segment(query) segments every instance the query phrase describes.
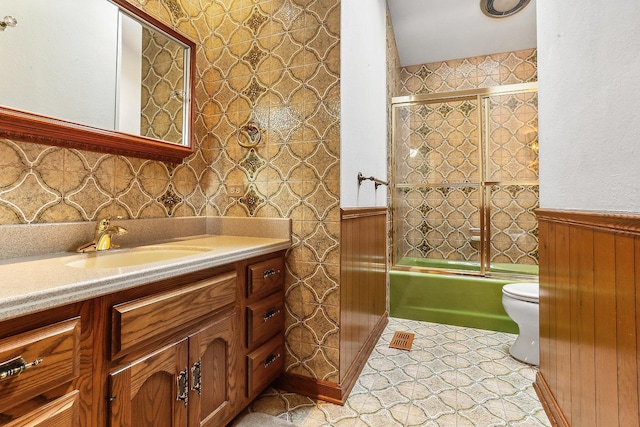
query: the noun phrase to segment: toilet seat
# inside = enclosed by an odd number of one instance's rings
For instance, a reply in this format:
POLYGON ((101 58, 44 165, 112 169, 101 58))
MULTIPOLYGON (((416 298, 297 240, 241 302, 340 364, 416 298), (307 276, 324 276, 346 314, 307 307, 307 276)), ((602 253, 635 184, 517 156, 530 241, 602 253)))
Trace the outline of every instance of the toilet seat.
POLYGON ((539 304, 539 283, 511 283, 503 286, 502 290, 503 294, 509 297, 519 300, 539 304))

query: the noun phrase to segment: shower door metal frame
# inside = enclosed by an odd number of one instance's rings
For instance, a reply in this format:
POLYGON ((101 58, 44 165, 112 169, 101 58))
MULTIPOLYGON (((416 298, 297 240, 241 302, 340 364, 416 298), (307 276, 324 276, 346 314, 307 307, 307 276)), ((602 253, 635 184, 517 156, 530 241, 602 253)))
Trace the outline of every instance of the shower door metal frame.
MULTIPOLYGON (((491 212, 490 205, 487 200, 487 189, 494 185, 511 184, 507 181, 485 181, 485 173, 487 166, 484 162, 488 160, 488 153, 483 153, 483 149, 488 150, 488 137, 486 128, 488 109, 484 108, 483 100, 493 96, 532 92, 537 92, 538 88, 537 82, 534 82, 457 91, 404 96, 392 98, 391 107, 392 116, 391 121, 391 179, 390 183, 391 195, 391 230, 392 234, 391 243, 391 268, 396 270, 419 271, 425 271, 433 273, 486 276, 505 278, 520 278, 527 277, 534 278, 529 275, 491 272, 490 265, 490 256, 491 252, 490 241, 490 224, 491 212), (469 187, 478 188, 480 194, 479 198, 480 228, 480 271, 478 272, 439 268, 400 266, 396 264, 396 213, 398 184, 396 174, 396 145, 397 107, 403 107, 450 101, 459 101, 465 99, 476 100, 478 107, 478 151, 481 180, 477 183, 464 183, 446 184, 451 187, 469 187)), ((406 186, 410 188, 426 188, 439 186, 443 184, 429 184, 425 184, 406 186)), ((538 181, 526 181, 520 185, 538 185, 538 181)))

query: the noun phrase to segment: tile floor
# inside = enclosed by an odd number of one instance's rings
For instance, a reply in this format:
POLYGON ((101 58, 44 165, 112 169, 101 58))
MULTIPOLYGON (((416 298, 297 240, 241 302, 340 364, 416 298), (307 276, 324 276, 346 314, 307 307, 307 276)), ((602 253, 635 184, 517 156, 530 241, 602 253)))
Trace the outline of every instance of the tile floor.
POLYGON ((508 354, 508 348, 516 335, 468 328, 391 318, 389 323, 344 406, 340 406, 269 388, 250 406, 249 411, 264 412, 292 422, 301 427, 340 426, 356 427, 361 426, 428 426, 439 427, 476 426, 480 427, 501 426, 537 427, 550 425, 532 386, 536 372, 535 368, 512 359, 508 354), (391 349, 387 346, 395 331, 415 332, 415 338, 411 351, 391 349))

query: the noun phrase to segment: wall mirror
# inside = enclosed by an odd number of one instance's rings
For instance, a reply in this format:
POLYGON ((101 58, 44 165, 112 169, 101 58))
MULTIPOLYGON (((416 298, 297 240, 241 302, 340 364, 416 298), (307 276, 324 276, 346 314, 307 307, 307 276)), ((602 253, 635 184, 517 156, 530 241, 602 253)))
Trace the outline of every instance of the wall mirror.
POLYGON ((0 136, 34 142, 177 162, 192 152, 191 131, 193 112, 192 90, 195 61, 195 43, 124 0, 4 0, 0 5, 0 15, 15 17, 17 25, 0 32, 0 54, 4 64, 0 69, 0 136))

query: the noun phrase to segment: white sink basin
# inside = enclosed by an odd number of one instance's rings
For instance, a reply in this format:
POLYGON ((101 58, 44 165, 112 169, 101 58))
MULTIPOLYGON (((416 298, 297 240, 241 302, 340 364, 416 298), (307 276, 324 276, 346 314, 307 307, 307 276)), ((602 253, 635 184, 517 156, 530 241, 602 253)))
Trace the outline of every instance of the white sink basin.
POLYGON ((104 268, 115 268, 132 266, 161 261, 164 261, 199 254, 209 251, 209 248, 199 247, 161 246, 148 246, 114 252, 110 252, 106 251, 89 253, 85 258, 67 263, 66 265, 75 268, 95 269, 104 268))

